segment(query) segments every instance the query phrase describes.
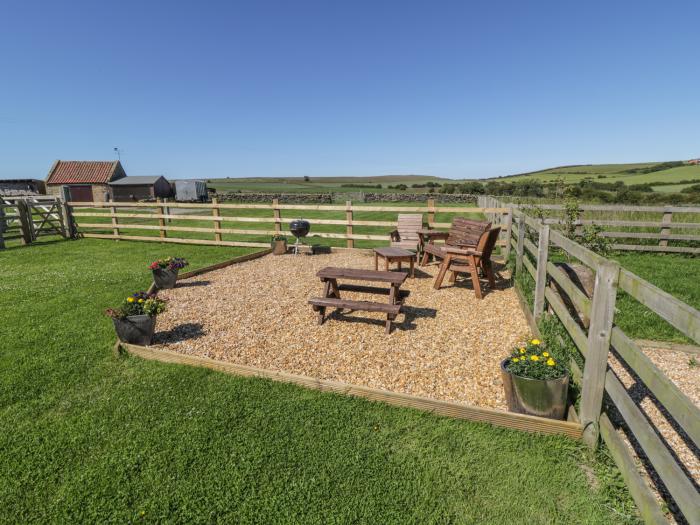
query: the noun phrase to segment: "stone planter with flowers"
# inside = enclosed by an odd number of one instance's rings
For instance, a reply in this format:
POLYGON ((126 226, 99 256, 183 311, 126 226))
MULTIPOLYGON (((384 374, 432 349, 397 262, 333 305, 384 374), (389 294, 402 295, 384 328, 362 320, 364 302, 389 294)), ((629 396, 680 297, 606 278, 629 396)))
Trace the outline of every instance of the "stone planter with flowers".
POLYGON ((157 315, 165 311, 166 302, 155 295, 144 292, 137 292, 125 299, 121 306, 115 309, 108 309, 106 313, 113 321, 116 333, 120 341, 131 344, 142 345, 150 345, 154 334, 157 315))
POLYGON ((173 257, 167 257, 169 258, 156 260, 148 266, 152 270, 155 286, 159 289, 171 289, 175 287, 176 282, 179 270, 185 267, 189 264, 187 260, 183 258, 173 257))

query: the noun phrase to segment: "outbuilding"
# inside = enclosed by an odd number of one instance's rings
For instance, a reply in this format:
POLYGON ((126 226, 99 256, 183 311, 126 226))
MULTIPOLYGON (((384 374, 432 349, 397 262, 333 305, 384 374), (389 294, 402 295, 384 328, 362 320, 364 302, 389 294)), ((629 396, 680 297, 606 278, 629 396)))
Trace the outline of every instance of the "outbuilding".
POLYGON ((120 161, 67 161, 57 160, 50 170, 46 180, 46 190, 48 194, 64 198, 71 201, 89 202, 94 201, 100 202, 108 200, 110 194, 109 183, 127 177, 120 161))
POLYGON ((169 182, 162 176, 128 176, 109 183, 112 199, 119 202, 146 200, 158 198, 168 198, 172 196, 172 188, 169 182))

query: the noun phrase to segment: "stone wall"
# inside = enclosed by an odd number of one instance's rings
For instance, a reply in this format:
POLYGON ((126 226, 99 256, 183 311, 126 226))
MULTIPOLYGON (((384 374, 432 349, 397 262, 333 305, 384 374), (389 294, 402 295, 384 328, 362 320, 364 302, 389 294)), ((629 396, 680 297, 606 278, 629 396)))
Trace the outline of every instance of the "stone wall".
POLYGON ((214 196, 221 202, 271 203, 274 198, 278 198, 280 203, 299 203, 322 204, 343 203, 350 199, 353 203, 372 202, 408 202, 427 205, 428 199, 432 198, 437 203, 465 203, 476 204, 478 196, 470 194, 411 193, 381 193, 369 192, 359 195, 355 193, 311 194, 282 193, 221 192, 214 196))
POLYGON ((414 202, 427 204, 428 199, 434 199, 436 203, 470 203, 475 204, 478 196, 470 194, 451 194, 429 193, 365 193, 364 198, 365 202, 414 202))
POLYGON ((333 194, 311 194, 281 193, 262 193, 222 192, 215 195, 219 202, 233 202, 260 203, 271 204, 273 199, 277 198, 281 204, 296 203, 325 204, 333 204, 333 194))

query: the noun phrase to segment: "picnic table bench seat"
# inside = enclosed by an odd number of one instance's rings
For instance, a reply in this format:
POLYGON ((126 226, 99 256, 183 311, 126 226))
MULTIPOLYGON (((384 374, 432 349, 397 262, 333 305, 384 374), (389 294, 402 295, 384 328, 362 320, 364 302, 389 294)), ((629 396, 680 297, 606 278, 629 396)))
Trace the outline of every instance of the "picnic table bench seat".
POLYGON ((394 272, 347 268, 327 267, 320 270, 317 275, 324 284, 324 290, 323 297, 313 297, 307 301, 318 314, 318 323, 323 325, 326 307, 359 311, 381 312, 386 314, 385 333, 390 333, 392 328, 392 322, 401 311, 404 299, 409 295, 408 291, 403 291, 399 288, 406 280, 407 274, 400 272, 394 272), (383 295, 388 295, 388 302, 380 302, 340 298, 340 290, 383 295), (349 284, 338 284, 338 279, 344 279, 354 281, 365 281, 390 284, 389 289, 376 286, 372 286, 349 284))
POLYGON ((325 298, 312 298, 308 300, 310 304, 317 307, 332 307, 344 309, 355 310, 379 312, 390 313, 396 315, 400 312, 401 304, 395 304, 381 303, 370 301, 361 301, 327 297, 325 298))

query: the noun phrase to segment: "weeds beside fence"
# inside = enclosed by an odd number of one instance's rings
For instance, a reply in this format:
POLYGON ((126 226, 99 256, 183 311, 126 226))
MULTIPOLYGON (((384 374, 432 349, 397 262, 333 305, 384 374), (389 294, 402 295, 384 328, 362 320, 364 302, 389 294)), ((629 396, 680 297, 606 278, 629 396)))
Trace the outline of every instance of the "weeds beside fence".
MULTIPOLYGON (((572 226, 580 232, 584 226, 595 225, 601 227, 601 237, 615 240, 611 246, 612 250, 627 251, 640 251, 674 253, 700 254, 700 206, 642 206, 620 205, 597 205, 575 204, 577 217, 572 220, 572 226)), ((521 210, 533 217, 542 219, 545 224, 562 226, 567 224, 567 206, 562 204, 543 204, 535 202, 525 203, 499 202, 494 197, 483 197, 485 205, 493 206, 498 205, 521 210)))
POLYGON ((545 221, 528 216, 523 210, 516 210, 510 243, 515 250, 516 283, 534 282, 534 290, 528 289, 529 301, 522 299, 534 329, 544 318, 547 307, 561 324, 577 353, 571 364, 573 378, 581 390, 579 419, 584 426, 584 440, 593 446, 602 438, 619 467, 646 523, 666 523, 650 487, 637 469, 634 458, 618 432, 624 431, 637 448, 637 456, 646 459, 655 479, 661 483, 679 510, 689 523, 700 523, 700 504, 697 482, 678 458, 654 423, 632 398, 629 392, 609 365, 609 359, 613 356, 629 370, 639 387, 641 383, 652 393, 659 408, 672 422, 682 440, 694 451, 700 444, 700 409, 645 354, 614 322, 616 298, 618 290, 624 291, 690 338, 700 344, 700 312, 609 260, 581 246, 555 230, 545 221), (550 253, 557 250, 591 269, 595 275, 594 291, 589 297, 560 267, 551 262, 550 253), (589 319, 588 327, 580 318, 589 319))

